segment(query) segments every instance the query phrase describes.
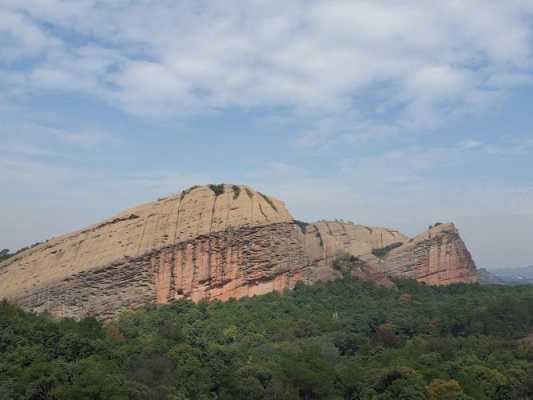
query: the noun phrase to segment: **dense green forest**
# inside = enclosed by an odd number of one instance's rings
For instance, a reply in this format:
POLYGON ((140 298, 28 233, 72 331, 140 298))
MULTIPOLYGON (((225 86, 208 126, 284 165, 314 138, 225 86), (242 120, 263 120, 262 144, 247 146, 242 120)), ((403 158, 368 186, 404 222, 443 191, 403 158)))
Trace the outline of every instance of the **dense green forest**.
POLYGON ((429 287, 410 281, 397 281, 397 290, 385 289, 349 278, 309 287, 299 285, 294 291, 234 301, 192 304, 186 300, 163 306, 150 305, 141 310, 125 313, 112 323, 103 324, 92 318, 77 321, 27 313, 5 302, 0 304, 0 399, 127 400, 200 399, 425 399, 533 399, 533 346, 523 339, 533 333, 533 286, 514 287, 470 285, 454 285, 447 287, 429 287))

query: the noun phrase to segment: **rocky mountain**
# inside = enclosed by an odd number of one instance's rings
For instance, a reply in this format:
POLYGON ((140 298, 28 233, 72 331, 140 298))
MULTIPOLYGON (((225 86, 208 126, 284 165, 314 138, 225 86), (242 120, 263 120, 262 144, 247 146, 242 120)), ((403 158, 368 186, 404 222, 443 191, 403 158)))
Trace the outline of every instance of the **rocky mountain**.
POLYGON ((347 273, 391 287, 389 276, 409 277, 433 285, 475 281, 477 276, 475 264, 453 224, 438 224, 420 235, 410 238, 393 229, 364 226, 342 221, 324 221, 305 223, 294 220, 282 201, 265 195, 246 186, 230 185, 209 185, 191 188, 178 194, 136 207, 90 227, 46 241, 16 254, 0 264, 0 297, 15 301, 26 309, 49 312, 61 316, 80 317, 89 314, 108 320, 124 309, 139 307, 148 302, 166 303, 175 299, 188 298, 197 301, 204 298, 226 300, 293 288, 299 281, 308 284, 334 279, 347 273))

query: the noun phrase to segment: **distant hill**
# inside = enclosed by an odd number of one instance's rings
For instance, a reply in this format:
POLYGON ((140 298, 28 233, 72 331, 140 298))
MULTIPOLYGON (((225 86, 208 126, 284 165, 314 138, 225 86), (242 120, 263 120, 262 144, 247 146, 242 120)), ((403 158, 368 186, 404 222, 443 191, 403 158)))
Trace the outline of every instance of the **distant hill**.
POLYGON ((527 266, 529 267, 498 269, 493 269, 489 270, 482 268, 478 271, 480 281, 484 283, 503 284, 509 284, 513 285, 522 284, 533 284, 533 265, 527 266))

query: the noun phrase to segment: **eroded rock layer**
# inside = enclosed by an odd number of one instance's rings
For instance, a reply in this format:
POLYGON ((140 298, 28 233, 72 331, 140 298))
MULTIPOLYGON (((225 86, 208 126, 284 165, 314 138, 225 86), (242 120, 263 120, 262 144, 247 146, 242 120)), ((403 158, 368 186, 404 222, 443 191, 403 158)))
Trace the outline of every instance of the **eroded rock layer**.
POLYGON ((419 235, 401 246, 391 250, 384 258, 384 268, 388 274, 412 278, 431 285, 438 285, 465 282, 475 282, 477 278, 476 268, 471 256, 457 230, 453 224, 440 224, 419 235))
POLYGON ((86 229, 53 239, 23 252, 0 265, 0 298, 7 298, 28 309, 77 318, 89 314, 108 320, 124 309, 135 308, 150 302, 165 303, 176 299, 187 298, 197 301, 204 298, 224 300, 291 289, 299 282, 308 284, 337 278, 347 272, 334 267, 333 261, 341 254, 352 255, 349 273, 389 287, 393 285, 387 275, 411 277, 430 284, 445 284, 457 282, 472 282, 475 278, 475 264, 453 224, 442 224, 412 239, 395 230, 363 226, 341 221, 321 221, 311 224, 294 221, 282 202, 244 186, 228 185, 211 185, 192 188, 179 194, 128 210, 115 217, 86 229))
POLYGON ((293 221, 291 216, 282 202, 259 193, 248 187, 232 185, 213 185, 209 186, 195 187, 176 195, 124 211, 118 215, 101 223, 73 233, 55 238, 25 251, 0 264, 0 296, 5 297, 18 296, 22 293, 27 293, 37 287, 43 287, 62 280, 71 275, 91 271, 108 265, 126 257, 135 259, 155 250, 213 232, 244 226, 260 226, 276 223, 293 221))

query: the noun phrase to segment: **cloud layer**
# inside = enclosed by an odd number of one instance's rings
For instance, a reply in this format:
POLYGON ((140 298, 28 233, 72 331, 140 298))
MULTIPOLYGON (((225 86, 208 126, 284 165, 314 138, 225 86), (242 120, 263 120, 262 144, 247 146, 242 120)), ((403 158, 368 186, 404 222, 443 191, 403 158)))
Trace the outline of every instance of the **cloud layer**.
POLYGON ((176 1, 20 0, 4 0, 0 6, 0 81, 8 97, 41 91, 75 91, 94 95, 127 112, 143 116, 169 117, 215 112, 233 108, 277 108, 311 121, 309 129, 303 133, 300 142, 309 145, 321 144, 332 135, 349 139, 360 135, 397 133, 405 130, 433 127, 446 115, 482 108, 503 96, 509 87, 533 81, 532 30, 533 1, 488 2, 480 0, 454 1, 304 1, 176 1), (324 132, 324 127, 334 124, 335 129, 324 132))

